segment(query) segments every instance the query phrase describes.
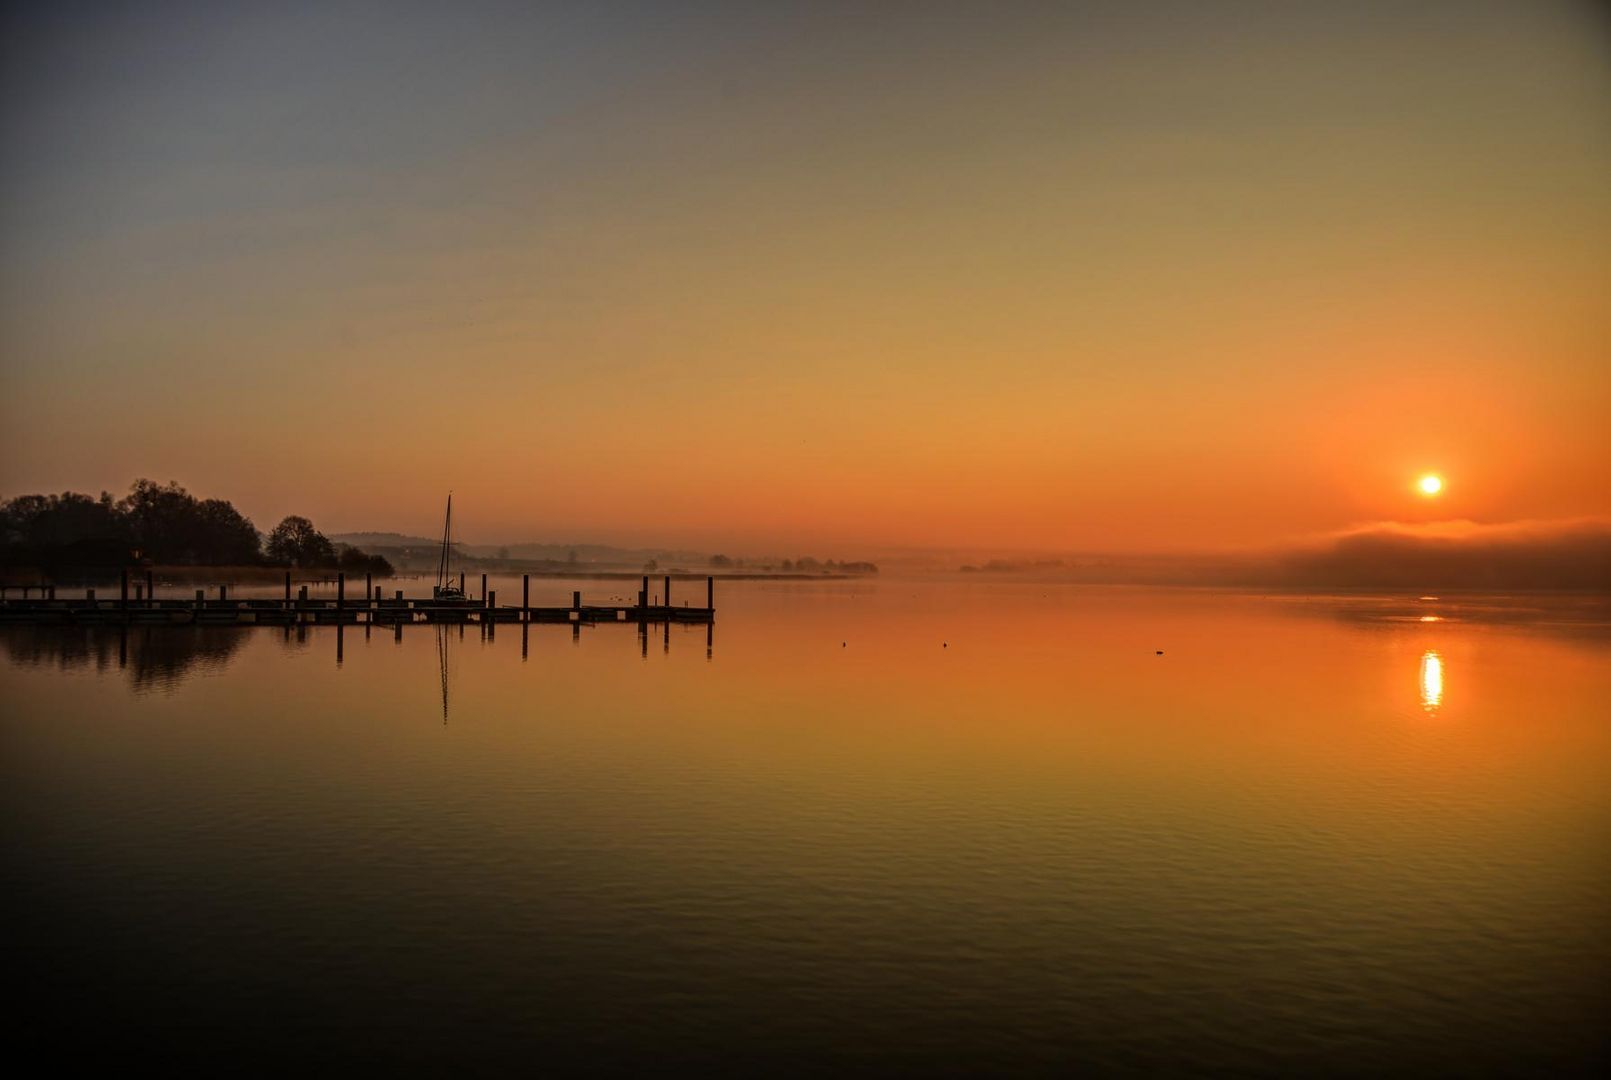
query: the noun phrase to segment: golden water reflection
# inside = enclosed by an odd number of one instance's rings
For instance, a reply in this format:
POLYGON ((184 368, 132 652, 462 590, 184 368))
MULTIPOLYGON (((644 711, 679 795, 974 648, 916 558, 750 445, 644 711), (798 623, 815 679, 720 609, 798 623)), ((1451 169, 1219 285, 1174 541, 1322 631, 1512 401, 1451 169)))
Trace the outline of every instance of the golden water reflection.
POLYGON ((1421 703, 1426 712, 1435 712, 1441 706, 1444 692, 1443 660, 1437 651, 1429 649, 1422 656, 1420 668, 1421 703))

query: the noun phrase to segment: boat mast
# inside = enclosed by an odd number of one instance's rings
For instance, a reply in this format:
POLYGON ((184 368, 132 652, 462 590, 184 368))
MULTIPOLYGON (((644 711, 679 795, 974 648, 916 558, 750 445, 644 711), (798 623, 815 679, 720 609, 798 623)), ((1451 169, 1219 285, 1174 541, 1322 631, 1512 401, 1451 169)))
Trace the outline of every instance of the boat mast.
POLYGON ((437 585, 438 591, 449 583, 451 540, 451 491, 448 496, 444 527, 444 531, 437 578, 437 585))

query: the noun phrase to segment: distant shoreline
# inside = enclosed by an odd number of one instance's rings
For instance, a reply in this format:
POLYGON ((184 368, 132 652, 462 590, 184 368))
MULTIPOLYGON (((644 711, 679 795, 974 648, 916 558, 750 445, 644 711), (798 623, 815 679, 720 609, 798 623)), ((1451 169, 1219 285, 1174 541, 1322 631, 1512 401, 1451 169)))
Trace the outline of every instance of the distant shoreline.
MULTIPOLYGON (((601 570, 565 570, 479 569, 463 571, 468 582, 484 573, 491 578, 529 576, 534 579, 638 580, 644 577, 692 581, 713 577, 722 581, 752 580, 845 581, 875 579, 877 575, 863 574, 745 571, 729 572, 704 572, 682 569, 669 571, 601 570)), ((226 566, 160 566, 130 568, 130 583, 143 583, 147 571, 161 584, 179 585, 222 584, 247 584, 264 585, 282 582, 288 569, 294 584, 335 583, 338 571, 332 569, 242 565, 226 566)), ((65 586, 115 584, 120 577, 116 571, 95 571, 72 575, 57 575, 52 583, 65 586)), ((0 582, 8 588, 35 587, 50 577, 36 572, 30 575, 11 571, 0 582)), ((402 571, 375 580, 421 580, 434 577, 434 572, 402 571)), ((363 573, 347 573, 348 582, 363 578, 363 573)))

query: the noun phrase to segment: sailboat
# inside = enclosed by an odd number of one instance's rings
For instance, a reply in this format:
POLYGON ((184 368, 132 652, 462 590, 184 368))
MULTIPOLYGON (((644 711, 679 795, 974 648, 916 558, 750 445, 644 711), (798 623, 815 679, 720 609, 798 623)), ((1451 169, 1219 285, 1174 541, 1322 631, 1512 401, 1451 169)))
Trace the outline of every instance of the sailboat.
POLYGON ((448 496, 442 544, 439 559, 437 576, 432 595, 434 600, 462 601, 466 599, 464 592, 453 579, 451 571, 452 542, 451 537, 451 491, 448 496))

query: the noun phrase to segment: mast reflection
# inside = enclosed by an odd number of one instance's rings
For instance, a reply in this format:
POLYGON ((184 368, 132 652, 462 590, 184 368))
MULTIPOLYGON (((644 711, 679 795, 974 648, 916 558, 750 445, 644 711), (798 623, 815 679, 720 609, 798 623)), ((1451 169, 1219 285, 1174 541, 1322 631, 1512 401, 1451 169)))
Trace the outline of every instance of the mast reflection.
MULTIPOLYGON (((446 626, 438 625, 437 634, 443 725, 447 726, 449 713, 449 684, 448 631, 446 626)), ((462 624, 460 628, 462 634, 462 624)))

